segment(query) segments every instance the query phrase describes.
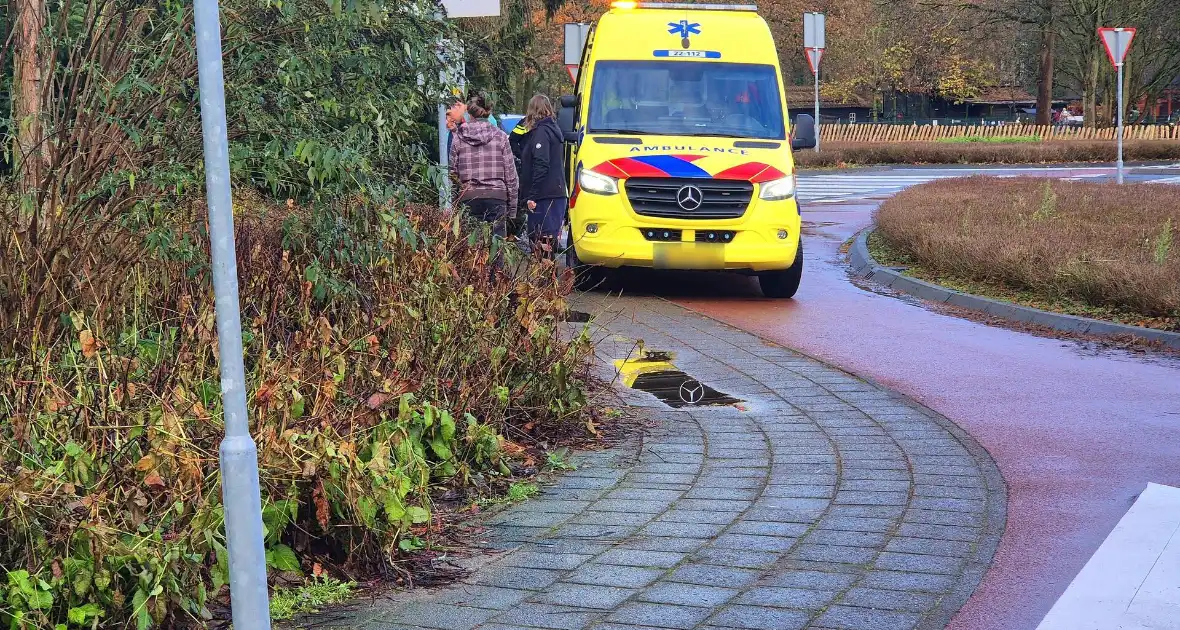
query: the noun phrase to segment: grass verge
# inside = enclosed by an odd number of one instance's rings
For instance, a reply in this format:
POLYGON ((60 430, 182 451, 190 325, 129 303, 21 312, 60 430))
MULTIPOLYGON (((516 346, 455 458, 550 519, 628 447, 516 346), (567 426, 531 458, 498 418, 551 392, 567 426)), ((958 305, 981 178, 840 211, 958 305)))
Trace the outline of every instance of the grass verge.
MULTIPOLYGON (((1098 141, 998 142, 961 140, 954 142, 847 143, 843 142, 825 143, 821 152, 799 151, 795 153, 796 164, 805 168, 829 168, 856 165, 915 164, 1034 164, 1112 162, 1116 159, 1116 147, 1114 142, 1098 141)), ((1125 144, 1124 159, 1128 161, 1147 161, 1180 160, 1180 141, 1131 141, 1125 144)))
POLYGON ((931 183, 905 191, 884 204, 877 215, 878 229, 869 239, 870 251, 881 265, 906 268, 906 274, 961 291, 1045 310, 1164 330, 1180 331, 1180 254, 1173 245, 1180 225, 1180 200, 1173 189, 1163 185, 1143 184, 1125 186, 1019 178, 1010 179, 976 178, 931 183))

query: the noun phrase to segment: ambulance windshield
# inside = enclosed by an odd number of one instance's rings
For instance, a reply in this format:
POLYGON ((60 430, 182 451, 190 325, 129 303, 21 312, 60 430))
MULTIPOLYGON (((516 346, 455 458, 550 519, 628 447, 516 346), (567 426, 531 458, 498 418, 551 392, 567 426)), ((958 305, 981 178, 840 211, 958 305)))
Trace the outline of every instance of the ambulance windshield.
POLYGON ((595 65, 591 90, 588 132, 593 133, 612 133, 689 136, 711 136, 781 140, 785 138, 784 119, 774 66, 692 61, 652 61, 600 61, 595 65))

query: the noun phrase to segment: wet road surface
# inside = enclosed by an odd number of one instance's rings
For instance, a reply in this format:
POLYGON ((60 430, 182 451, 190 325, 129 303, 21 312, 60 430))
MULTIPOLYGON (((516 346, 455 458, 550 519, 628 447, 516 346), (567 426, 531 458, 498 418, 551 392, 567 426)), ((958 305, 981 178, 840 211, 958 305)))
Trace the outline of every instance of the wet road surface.
POLYGON ((656 294, 905 393, 956 422, 984 446, 996 460, 1009 487, 1008 524, 992 567, 969 602, 950 624, 951 629, 1033 629, 1149 481, 1180 486, 1180 362, 1173 359, 1097 349, 1074 342, 1034 336, 940 314, 910 300, 872 293, 850 283, 840 245, 870 223, 875 201, 835 205, 813 205, 805 209, 807 266, 802 287, 795 301, 762 300, 755 280, 737 275, 628 272, 619 279, 625 292, 656 294))

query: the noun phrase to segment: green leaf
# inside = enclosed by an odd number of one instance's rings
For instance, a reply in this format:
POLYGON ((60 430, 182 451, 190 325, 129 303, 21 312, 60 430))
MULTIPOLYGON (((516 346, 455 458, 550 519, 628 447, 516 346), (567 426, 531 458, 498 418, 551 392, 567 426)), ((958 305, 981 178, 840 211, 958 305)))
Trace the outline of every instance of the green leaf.
POLYGON ((430 520, 430 514, 428 510, 424 508, 416 506, 408 507, 408 514, 411 520, 414 524, 418 524, 426 522, 430 520))
POLYGON ((357 501, 358 510, 360 514, 362 522, 368 527, 372 528, 376 526, 377 503, 368 497, 360 497, 357 501))
POLYGON ((219 591, 229 580, 228 555, 226 549, 219 543, 214 543, 215 548, 216 562, 210 569, 210 574, 213 581, 213 588, 214 592, 219 591))
POLYGON ((297 394, 298 398, 292 403, 290 412, 292 419, 299 419, 304 415, 305 409, 305 400, 302 396, 297 394))
POLYGON ((286 572, 301 572, 301 566, 298 557, 292 548, 286 545, 280 544, 274 546, 266 552, 267 565, 276 570, 286 572))
POLYGON ((456 430, 456 424, 450 413, 443 410, 440 421, 440 431, 442 439, 448 442, 454 439, 454 437, 456 430))
POLYGON ((385 502, 384 507, 387 520, 391 522, 398 522, 405 516, 406 511, 399 498, 393 493, 389 493, 385 502))
POLYGON ((448 447, 445 440, 437 438, 429 442, 432 450, 440 459, 445 461, 451 459, 453 455, 452 451, 448 447))
POLYGON ((89 620, 101 617, 104 613, 103 609, 94 603, 90 603, 83 606, 69 609, 67 613, 67 618, 69 623, 77 625, 86 625, 89 620))
POLYGON ((133 598, 132 604, 138 630, 149 630, 152 625, 152 619, 147 606, 148 594, 141 589, 137 589, 133 598))

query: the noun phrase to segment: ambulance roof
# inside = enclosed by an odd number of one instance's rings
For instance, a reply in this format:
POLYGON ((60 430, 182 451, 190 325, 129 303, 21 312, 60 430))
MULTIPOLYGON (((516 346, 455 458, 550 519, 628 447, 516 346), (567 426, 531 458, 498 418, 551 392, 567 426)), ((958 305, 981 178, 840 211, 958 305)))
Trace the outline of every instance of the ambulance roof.
POLYGON ((684 55, 691 51, 709 55, 690 59, 723 62, 777 65, 777 55, 771 33, 765 21, 749 6, 727 5, 732 8, 714 8, 722 5, 709 5, 704 9, 682 4, 660 6, 655 4, 618 2, 599 21, 594 37, 592 55, 594 60, 650 60, 664 58, 685 59, 684 55), (686 37, 689 43, 687 49, 682 42, 686 37))

